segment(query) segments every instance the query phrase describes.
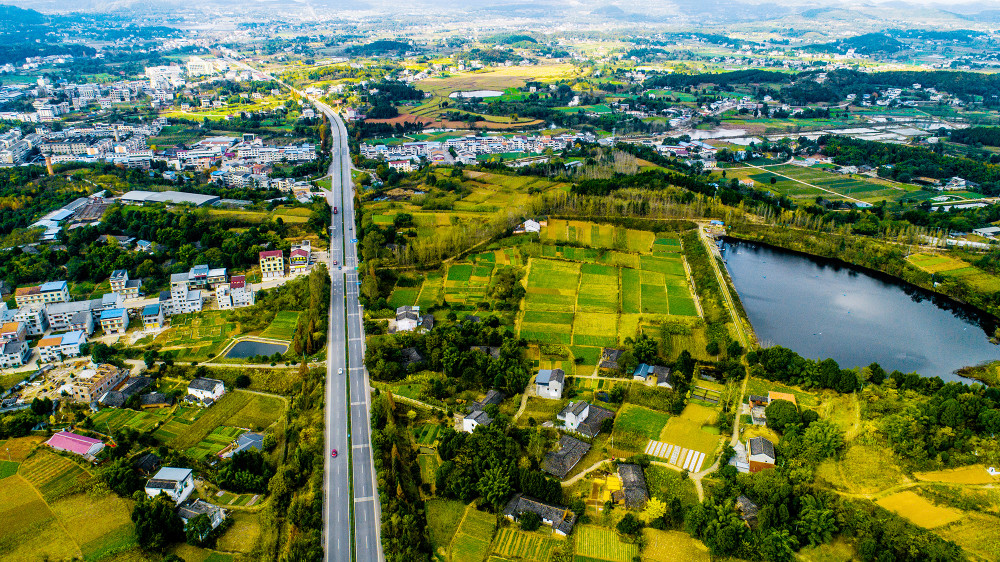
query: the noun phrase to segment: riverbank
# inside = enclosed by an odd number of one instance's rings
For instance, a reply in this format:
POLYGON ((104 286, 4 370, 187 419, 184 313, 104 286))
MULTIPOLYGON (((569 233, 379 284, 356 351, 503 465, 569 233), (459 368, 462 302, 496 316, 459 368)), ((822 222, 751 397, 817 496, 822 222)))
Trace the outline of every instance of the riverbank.
POLYGON ((759 243, 812 256, 835 260, 880 274, 886 275, 927 291, 938 294, 970 307, 990 318, 994 325, 1000 325, 1000 293, 980 291, 959 277, 937 277, 918 268, 907 260, 908 251, 906 246, 865 237, 840 235, 778 226, 743 223, 730 225, 727 236, 739 240, 759 243))
POLYGON ((958 375, 981 382, 987 386, 992 387, 1000 387, 1000 361, 995 361, 986 364, 965 368, 958 371, 958 375))

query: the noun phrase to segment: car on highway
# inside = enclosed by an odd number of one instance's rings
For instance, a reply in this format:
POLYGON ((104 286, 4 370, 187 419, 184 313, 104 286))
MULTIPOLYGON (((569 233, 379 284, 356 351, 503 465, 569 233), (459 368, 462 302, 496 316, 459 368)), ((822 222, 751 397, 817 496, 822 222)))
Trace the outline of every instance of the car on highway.
POLYGON ((338 266, 339 264, 338 260, 333 260, 333 265, 338 266))
POLYGON ((343 368, 339 368, 341 369, 338 369, 338 374, 341 375, 343 374, 343 368))
POLYGON ((338 452, 337 449, 333 449, 331 454, 332 458, 336 458, 338 456, 338 452))
POLYGON ((333 214, 338 214, 338 209, 335 205, 333 208, 333 214))

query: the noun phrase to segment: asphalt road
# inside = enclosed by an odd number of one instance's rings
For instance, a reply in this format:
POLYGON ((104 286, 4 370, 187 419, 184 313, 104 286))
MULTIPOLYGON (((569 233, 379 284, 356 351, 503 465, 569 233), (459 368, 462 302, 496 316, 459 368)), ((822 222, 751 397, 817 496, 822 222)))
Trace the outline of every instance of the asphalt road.
POLYGON ((383 559, 380 540, 380 512, 370 440, 370 393, 368 375, 363 363, 364 345, 361 307, 358 299, 357 246, 354 240, 354 202, 350 171, 350 160, 346 128, 340 118, 327 108, 320 106, 331 120, 332 153, 330 205, 339 209, 332 217, 330 260, 337 260, 339 265, 330 264, 332 283, 328 373, 327 437, 330 448, 338 449, 338 458, 328 458, 326 509, 327 560, 350 560, 351 529, 349 508, 353 504, 354 514, 353 539, 357 562, 377 562, 383 559), (347 449, 347 415, 350 419, 350 456, 347 449), (348 471, 352 476, 353 489, 349 487, 348 471))

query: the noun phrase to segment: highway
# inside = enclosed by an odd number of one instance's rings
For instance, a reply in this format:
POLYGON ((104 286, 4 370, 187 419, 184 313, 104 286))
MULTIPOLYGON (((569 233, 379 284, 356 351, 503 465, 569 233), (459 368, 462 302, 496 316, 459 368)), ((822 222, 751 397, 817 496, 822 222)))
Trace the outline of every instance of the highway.
POLYGON ((338 209, 338 213, 332 215, 330 259, 340 265, 329 264, 332 278, 328 361, 327 440, 329 449, 338 449, 338 458, 328 457, 325 510, 327 561, 350 561, 352 537, 357 562, 377 562, 383 559, 380 537, 380 509, 370 439, 370 391, 368 375, 363 363, 364 347, 362 316, 359 296, 357 245, 354 236, 354 195, 350 172, 350 158, 345 124, 329 107, 317 102, 330 121, 332 146, 330 205, 338 209), (353 506, 353 537, 349 510, 353 506))
POLYGON ((226 58, 229 63, 280 83, 297 94, 310 100, 327 116, 331 126, 331 163, 328 173, 331 178, 331 189, 327 196, 328 203, 339 211, 331 216, 329 263, 331 282, 327 360, 327 390, 325 420, 325 498, 323 510, 325 559, 329 561, 351 562, 353 547, 356 562, 383 562, 384 556, 380 540, 381 514, 370 440, 370 388, 368 374, 364 366, 364 338, 361 306, 358 299, 357 246, 353 228, 355 223, 354 192, 350 171, 351 164, 346 127, 340 117, 329 106, 281 81, 244 63, 226 58), (336 459, 331 455, 333 449, 339 451, 336 459))

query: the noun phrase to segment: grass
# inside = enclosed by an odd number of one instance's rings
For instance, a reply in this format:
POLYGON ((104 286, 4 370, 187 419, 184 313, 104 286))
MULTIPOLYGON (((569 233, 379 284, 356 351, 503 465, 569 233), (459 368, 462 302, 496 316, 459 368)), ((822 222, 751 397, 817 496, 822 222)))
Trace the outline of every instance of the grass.
POLYGON ((930 529, 956 522, 962 517, 962 511, 953 508, 937 506, 915 492, 907 490, 888 496, 877 501, 879 505, 904 517, 919 526, 930 529))
POLYGON ((274 319, 260 335, 265 338, 287 341, 291 341, 294 335, 298 322, 300 313, 297 311, 288 311, 282 310, 278 311, 274 319))
POLYGON ((877 447, 860 444, 852 444, 842 455, 840 460, 829 459, 818 465, 816 473, 817 479, 824 481, 836 489, 854 493, 866 494, 878 492, 904 482, 906 478, 900 470, 893 458, 877 447))
POLYGON ((794 394, 799 407, 815 407, 818 403, 818 397, 814 394, 797 388, 784 385, 780 383, 751 377, 747 383, 747 395, 756 395, 767 396, 769 391, 780 392, 794 394))
POLYGON ((13 461, 5 461, 0 461, 0 479, 7 478, 16 474, 20 465, 20 463, 13 461))
POLYGON ((450 544, 462 519, 466 506, 460 501, 436 498, 426 501, 427 519, 431 543, 435 549, 450 544))
POLYGON ((962 260, 946 255, 939 254, 917 253, 907 257, 908 261, 920 269, 932 274, 947 278, 958 278, 984 292, 994 292, 1000 290, 1000 278, 990 274, 962 260))
POLYGON ((605 560, 613 562, 631 562, 634 556, 639 554, 639 545, 622 543, 616 532, 610 529, 588 525, 577 525, 574 530, 575 553, 580 556, 594 559, 605 560))
POLYGON ((996 515, 974 512, 968 512, 961 520, 942 528, 936 529, 935 532, 947 540, 952 540, 968 551, 976 555, 979 559, 986 560, 995 559, 998 551, 1000 551, 1000 519, 996 515))
POLYGON ((646 527, 643 531, 647 543, 643 549, 642 560, 648 562, 709 562, 711 558, 705 545, 688 534, 680 531, 661 531, 646 527))
POLYGON ((456 562, 463 561, 483 560, 489 553, 490 546, 495 526, 495 516, 477 510, 474 505, 469 505, 451 544, 451 560, 456 562))
POLYGON ((644 434, 650 439, 658 439, 665 426, 670 418, 668 414, 632 404, 625 404, 616 417, 614 427, 615 432, 640 432, 644 434))
POLYGON ((843 538, 839 537, 830 542, 815 546, 807 546, 799 551, 799 558, 805 562, 851 562, 857 559, 857 555, 853 546, 843 538))
POLYGON ((226 517, 231 521, 230 526, 216 541, 216 547, 222 551, 248 553, 253 549, 262 530, 259 515, 252 513, 233 511, 226 517))

